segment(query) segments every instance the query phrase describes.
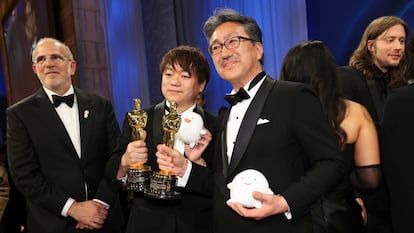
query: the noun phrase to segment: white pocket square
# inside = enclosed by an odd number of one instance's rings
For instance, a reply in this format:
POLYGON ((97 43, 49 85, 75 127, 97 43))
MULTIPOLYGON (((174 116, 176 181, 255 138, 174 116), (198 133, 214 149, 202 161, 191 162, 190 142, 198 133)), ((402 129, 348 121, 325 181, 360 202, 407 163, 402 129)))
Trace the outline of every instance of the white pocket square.
POLYGON ((268 123, 271 122, 267 119, 265 119, 259 118, 257 122, 257 125, 266 124, 264 123, 268 123))

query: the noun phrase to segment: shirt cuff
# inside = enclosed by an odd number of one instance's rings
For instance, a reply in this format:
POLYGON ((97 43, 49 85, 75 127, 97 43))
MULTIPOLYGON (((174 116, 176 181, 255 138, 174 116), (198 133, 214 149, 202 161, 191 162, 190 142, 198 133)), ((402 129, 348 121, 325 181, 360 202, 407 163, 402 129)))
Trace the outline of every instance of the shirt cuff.
POLYGON ((288 211, 284 213, 285 217, 289 220, 293 219, 292 218, 292 216, 291 212, 290 207, 288 207, 288 211))
POLYGON ((186 186, 187 183, 191 172, 192 166, 192 162, 187 159, 187 167, 185 172, 183 176, 182 177, 178 176, 177 175, 177 179, 176 186, 178 187, 182 187, 182 188, 186 186))
POLYGON ((107 210, 110 208, 110 205, 105 202, 98 199, 93 199, 93 201, 97 202, 105 206, 107 210))
POLYGON ((73 198, 68 198, 68 199, 65 204, 61 212, 61 215, 65 217, 69 216, 67 214, 67 213, 69 209, 71 206, 75 201, 73 198))
POLYGON ((122 177, 119 179, 117 180, 119 181, 123 184, 127 183, 128 174, 127 174, 123 177, 122 177))

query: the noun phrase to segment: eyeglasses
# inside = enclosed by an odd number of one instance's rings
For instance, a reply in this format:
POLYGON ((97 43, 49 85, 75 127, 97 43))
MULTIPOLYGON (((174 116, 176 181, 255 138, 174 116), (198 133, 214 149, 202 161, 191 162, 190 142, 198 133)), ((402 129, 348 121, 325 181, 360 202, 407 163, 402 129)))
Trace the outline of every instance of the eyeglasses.
POLYGON ((36 58, 35 59, 35 64, 40 65, 44 65, 48 58, 53 64, 60 64, 64 62, 65 61, 71 61, 71 59, 67 59, 57 54, 51 54, 53 55, 45 56, 39 56, 36 58))
POLYGON ((248 38, 240 36, 237 36, 226 39, 223 43, 220 43, 216 42, 209 46, 208 49, 209 53, 213 55, 217 55, 217 54, 221 53, 223 46, 227 48, 229 50, 237 48, 240 44, 240 40, 242 39, 251 41, 256 42, 256 41, 250 38, 248 38))

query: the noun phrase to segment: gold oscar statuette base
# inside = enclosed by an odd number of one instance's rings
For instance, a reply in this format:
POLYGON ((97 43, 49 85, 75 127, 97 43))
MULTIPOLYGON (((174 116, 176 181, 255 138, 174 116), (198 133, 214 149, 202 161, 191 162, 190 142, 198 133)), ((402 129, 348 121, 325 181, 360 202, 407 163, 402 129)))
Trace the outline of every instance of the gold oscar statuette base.
POLYGON ((150 182, 149 189, 144 191, 144 196, 154 199, 163 200, 178 200, 181 198, 181 194, 175 190, 176 179, 175 175, 170 174, 168 171, 160 171, 158 172, 153 172, 151 176, 150 182))
POLYGON ((143 193, 149 187, 151 171, 151 166, 141 164, 136 166, 131 166, 128 170, 127 189, 134 192, 143 193))

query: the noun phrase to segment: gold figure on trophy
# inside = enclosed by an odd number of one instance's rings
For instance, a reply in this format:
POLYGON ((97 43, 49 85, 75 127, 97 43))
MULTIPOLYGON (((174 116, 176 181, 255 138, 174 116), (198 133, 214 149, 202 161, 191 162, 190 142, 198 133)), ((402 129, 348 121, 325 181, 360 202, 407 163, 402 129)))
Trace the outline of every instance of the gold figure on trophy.
POLYGON ((129 124, 132 130, 131 137, 132 140, 134 141, 138 140, 142 140, 143 136, 143 130, 145 127, 147 122, 148 116, 146 112, 142 110, 141 109, 141 103, 140 99, 136 98, 134 99, 133 100, 134 104, 134 108, 133 110, 128 112, 128 118, 129 124))
MULTIPOLYGON (((131 141, 143 140, 143 132, 147 122, 148 117, 147 113, 143 110, 141 110, 141 103, 140 99, 135 98, 137 99, 133 99, 134 109, 128 112, 128 121, 132 131, 131 134, 131 141)), ((150 167, 140 163, 136 164, 130 164, 128 171, 128 189, 133 191, 140 192, 144 191, 145 187, 148 182, 149 178, 150 167)))
MULTIPOLYGON (((175 190, 176 177, 170 172, 172 171, 162 170, 158 172, 153 172, 150 181, 150 185, 149 190, 145 190, 144 194, 148 197, 157 199, 162 200, 175 200, 180 199, 180 193, 175 190)), ((163 143, 170 148, 174 148, 175 135, 179 129, 181 122, 181 118, 177 111, 177 104, 171 101, 170 106, 170 110, 169 114, 165 115, 162 120, 164 133, 163 138, 163 143)))
MULTIPOLYGON (((164 132, 163 139, 163 143, 170 148, 173 148, 174 146, 175 139, 175 135, 178 131, 181 123, 181 118, 177 110, 177 104, 171 101, 170 106, 170 110, 169 114, 165 115, 163 118, 163 128, 164 132)), ((171 173, 168 171, 162 171, 159 173, 167 175, 171 173)))

